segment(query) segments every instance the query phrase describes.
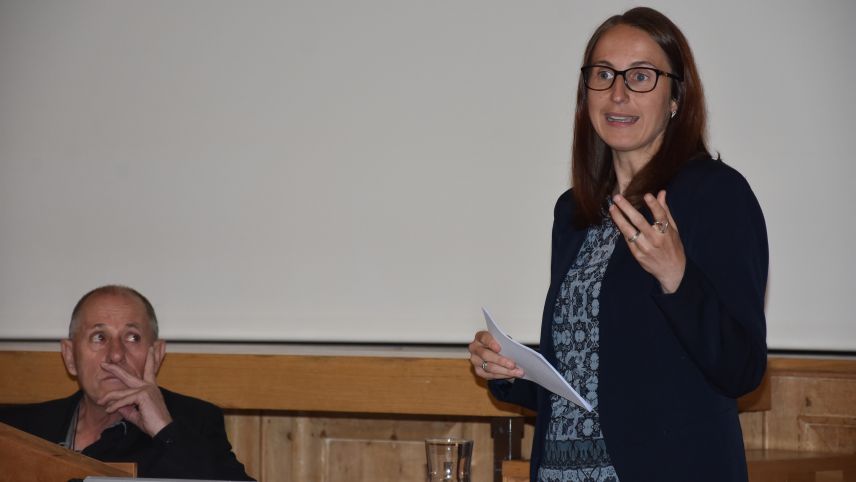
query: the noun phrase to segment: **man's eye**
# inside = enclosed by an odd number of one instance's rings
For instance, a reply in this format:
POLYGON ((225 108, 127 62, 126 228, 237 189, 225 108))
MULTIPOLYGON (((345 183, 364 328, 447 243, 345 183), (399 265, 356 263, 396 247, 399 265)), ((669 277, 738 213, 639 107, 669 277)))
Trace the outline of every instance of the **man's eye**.
POLYGON ((105 341, 106 340, 105 336, 101 333, 93 333, 90 337, 90 341, 96 343, 101 343, 105 341))
POLYGON ((133 333, 129 333, 131 334, 126 335, 126 340, 130 342, 137 343, 141 341, 141 337, 139 334, 133 333))

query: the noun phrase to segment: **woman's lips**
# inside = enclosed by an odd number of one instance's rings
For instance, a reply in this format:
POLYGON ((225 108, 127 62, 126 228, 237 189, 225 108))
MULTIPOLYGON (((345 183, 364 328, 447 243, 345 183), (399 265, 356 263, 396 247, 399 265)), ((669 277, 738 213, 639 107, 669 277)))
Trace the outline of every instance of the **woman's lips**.
POLYGON ((639 118, 639 116, 626 115, 622 114, 609 113, 605 115, 606 120, 609 125, 618 126, 626 126, 633 125, 639 118))

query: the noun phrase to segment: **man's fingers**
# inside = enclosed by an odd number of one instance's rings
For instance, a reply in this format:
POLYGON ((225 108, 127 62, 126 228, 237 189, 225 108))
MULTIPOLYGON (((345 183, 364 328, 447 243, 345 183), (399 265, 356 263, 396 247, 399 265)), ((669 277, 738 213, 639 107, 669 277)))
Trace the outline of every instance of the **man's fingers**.
POLYGON ((134 405, 130 405, 128 406, 119 407, 117 410, 122 416, 125 419, 135 424, 140 420, 140 413, 134 405))
POLYGON ((135 409, 138 402, 137 396, 137 392, 135 392, 130 394, 126 395, 112 401, 107 401, 105 409, 108 413, 112 413, 123 407, 134 407, 135 409))
POLYGON ((141 379, 133 375, 120 366, 113 363, 103 362, 101 364, 101 368, 115 376, 129 387, 138 387, 143 383, 141 379))
POLYGON ((99 405, 104 405, 126 397, 131 396, 139 392, 141 390, 137 388, 130 388, 128 389, 115 390, 108 392, 95 402, 99 405))
POLYGON ((156 363, 154 346, 150 346, 147 351, 146 362, 145 362, 143 378, 146 382, 152 383, 156 383, 156 376, 155 369, 156 363))

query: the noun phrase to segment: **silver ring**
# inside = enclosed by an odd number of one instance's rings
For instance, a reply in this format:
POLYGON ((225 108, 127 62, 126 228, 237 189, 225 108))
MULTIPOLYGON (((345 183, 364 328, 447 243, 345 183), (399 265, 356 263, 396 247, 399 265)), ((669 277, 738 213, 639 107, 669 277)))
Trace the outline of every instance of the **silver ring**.
POLYGON ((634 244, 641 234, 641 231, 637 231, 633 236, 628 239, 628 243, 632 244, 633 242, 634 244))
POLYGON ((654 222, 653 226, 656 230, 662 234, 666 234, 665 233, 669 226, 669 222, 668 220, 660 221, 659 220, 654 222))
POLYGON ((483 371, 487 372, 487 368, 488 364, 486 361, 483 361, 481 365, 483 371))

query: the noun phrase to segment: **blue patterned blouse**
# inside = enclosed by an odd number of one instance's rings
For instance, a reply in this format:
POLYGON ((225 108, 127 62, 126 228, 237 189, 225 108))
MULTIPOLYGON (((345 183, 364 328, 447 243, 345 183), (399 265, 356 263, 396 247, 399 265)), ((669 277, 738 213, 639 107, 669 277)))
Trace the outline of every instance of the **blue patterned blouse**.
POLYGON ((554 346, 558 362, 557 368, 580 394, 590 402, 594 410, 590 413, 554 393, 551 398, 551 415, 542 459, 538 472, 538 482, 618 482, 618 477, 610 459, 600 426, 598 411, 599 321, 599 297, 601 284, 619 232, 609 217, 601 225, 591 227, 577 256, 563 282, 555 305, 552 325, 554 346))

